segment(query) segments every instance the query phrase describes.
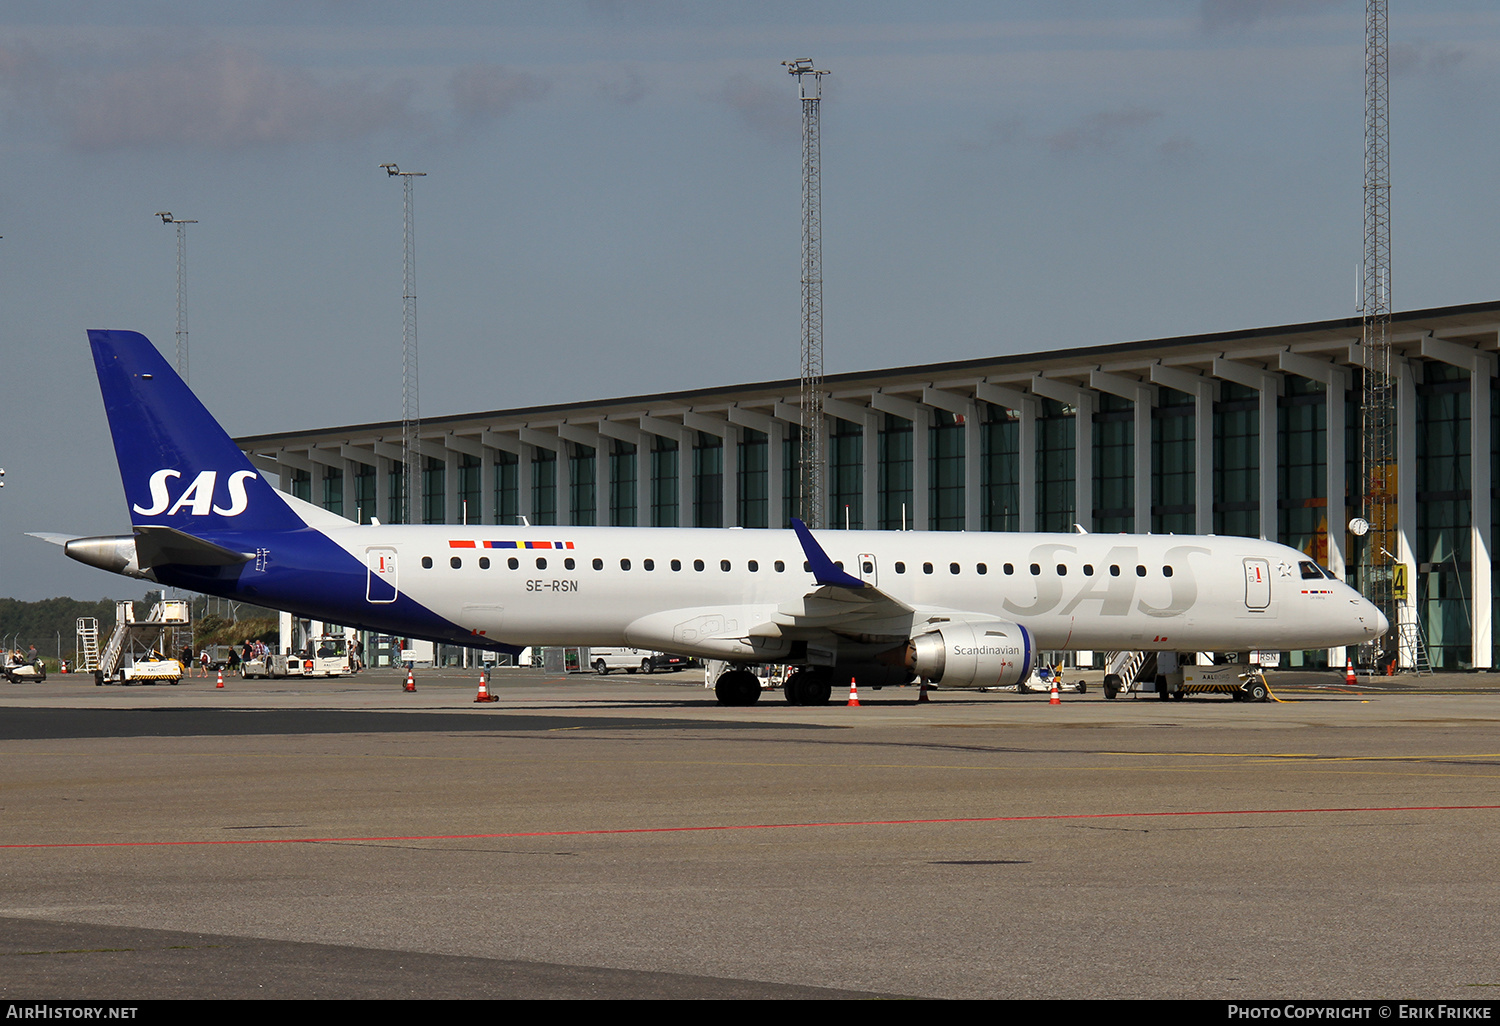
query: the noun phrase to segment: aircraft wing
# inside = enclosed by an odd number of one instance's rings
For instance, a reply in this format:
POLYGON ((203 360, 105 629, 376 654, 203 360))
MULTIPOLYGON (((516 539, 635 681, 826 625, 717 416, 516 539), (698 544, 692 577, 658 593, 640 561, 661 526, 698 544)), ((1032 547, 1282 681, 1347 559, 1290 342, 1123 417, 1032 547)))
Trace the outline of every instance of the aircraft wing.
POLYGON ((752 630, 751 635, 768 636, 811 633, 827 631, 856 634, 907 636, 915 611, 913 607, 840 569, 824 551, 801 520, 793 518, 791 524, 801 544, 818 587, 797 599, 779 604, 771 621, 752 630))

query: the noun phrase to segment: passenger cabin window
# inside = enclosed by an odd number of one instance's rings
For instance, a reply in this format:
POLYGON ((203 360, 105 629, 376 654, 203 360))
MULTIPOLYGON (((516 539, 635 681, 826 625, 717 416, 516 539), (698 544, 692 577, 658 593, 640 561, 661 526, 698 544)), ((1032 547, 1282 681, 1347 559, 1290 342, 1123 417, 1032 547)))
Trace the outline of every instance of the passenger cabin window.
POLYGON ((978 563, 976 566, 976 570, 979 575, 983 575, 987 574, 987 565, 984 563, 978 563))
POLYGON ((900 574, 904 574, 906 571, 906 566, 904 562, 899 561, 894 564, 895 573, 900 574))
POLYGON ((924 574, 933 574, 933 564, 929 562, 924 562, 923 566, 923 570, 924 574))
POLYGON ((747 565, 750 572, 758 572, 758 561, 754 560, 750 560, 747 565))
POLYGON ((702 572, 705 568, 704 560, 699 559, 695 559, 693 563, 693 567, 695 571, 702 572))
POLYGON ((1032 576, 1039 576, 1041 571, 1039 564, 1034 563, 1030 565, 1030 572, 1032 576))
POLYGON ((781 560, 774 561, 774 572, 781 573, 785 571, 785 563, 781 560))
POLYGON ((546 569, 547 565, 547 559, 544 557, 538 557, 536 560, 536 568, 540 570, 546 569))
POLYGON ((461 558, 457 556, 450 557, 450 566, 455 569, 461 568, 462 563, 461 558))
POLYGON ((629 571, 631 568, 631 561, 627 558, 622 558, 620 561, 620 568, 624 571, 629 571))
POLYGON ((1092 564, 1084 564, 1083 569, 1084 576, 1094 576, 1094 568, 1092 564))
POLYGON ((862 573, 867 574, 873 573, 874 567, 873 562, 867 560, 862 562, 862 573))
POLYGON ((955 562, 950 564, 950 574, 955 575, 960 574, 960 565, 955 562))
POLYGON ((647 571, 654 571, 654 559, 643 559, 643 569, 647 571))
POLYGON ((682 568, 682 562, 678 559, 673 559, 670 563, 671 570, 675 572, 680 572, 682 568))
POLYGON ((1147 572, 1145 567, 1142 565, 1138 565, 1136 568, 1136 573, 1138 577, 1145 577, 1147 572))
POLYGON ((600 558, 594 558, 591 564, 594 570, 599 571, 603 569, 603 560, 600 558))
POLYGON ((1014 575, 1014 565, 1011 563, 1005 563, 1002 568, 1004 575, 1014 575))
POLYGON ((479 557, 479 567, 486 570, 490 568, 490 561, 489 557, 479 557))
POLYGON ((429 556, 424 556, 421 560, 421 564, 424 569, 430 569, 433 565, 433 559, 429 556))
POLYGON ((570 557, 566 557, 564 563, 565 569, 571 570, 575 569, 576 565, 574 558, 570 557))
POLYGON ((508 568, 515 571, 519 566, 519 560, 515 557, 510 557, 507 561, 508 568))
POLYGON ((1058 576, 1066 576, 1067 572, 1067 567, 1063 564, 1058 564, 1056 567, 1056 572, 1058 576))
POLYGON ((1164 566, 1162 571, 1164 576, 1169 578, 1173 576, 1173 567, 1169 565, 1164 566))
POLYGON ((729 560, 725 559, 720 561, 721 572, 729 572, 731 568, 731 564, 729 560))
POLYGON ((1120 567, 1117 565, 1111 565, 1110 570, 1110 575, 1116 577, 1120 576, 1120 567))

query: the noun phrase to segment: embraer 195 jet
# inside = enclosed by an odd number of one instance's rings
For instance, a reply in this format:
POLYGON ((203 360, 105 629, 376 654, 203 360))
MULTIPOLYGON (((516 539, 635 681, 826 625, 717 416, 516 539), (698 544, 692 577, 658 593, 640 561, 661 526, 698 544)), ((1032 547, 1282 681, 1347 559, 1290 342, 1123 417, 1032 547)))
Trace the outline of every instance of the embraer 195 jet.
POLYGON ((1002 686, 1026 680, 1039 649, 1225 651, 1316 649, 1369 642, 1388 629, 1384 616, 1358 593, 1294 549, 1262 540, 1225 536, 830 531, 817 538, 800 520, 783 530, 357 524, 271 487, 146 338, 131 331, 88 332, 133 524, 132 535, 66 539, 66 555, 93 566, 173 587, 243 600, 316 619, 395 635, 508 652, 526 645, 631 646, 729 662, 715 689, 721 703, 749 704, 761 695, 753 663, 795 665, 784 692, 795 705, 827 703, 834 680, 886 686, 922 678, 946 688, 1002 686))

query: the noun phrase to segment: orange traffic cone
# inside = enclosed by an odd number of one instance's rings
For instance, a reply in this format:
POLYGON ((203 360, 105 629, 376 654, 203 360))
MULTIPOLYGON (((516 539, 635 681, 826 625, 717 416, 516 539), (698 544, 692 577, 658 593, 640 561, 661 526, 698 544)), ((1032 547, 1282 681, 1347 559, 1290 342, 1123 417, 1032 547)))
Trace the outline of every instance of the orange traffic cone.
POLYGON ((224 684, 223 672, 221 668, 218 672, 216 689, 224 689, 224 684))
POLYGON ((1061 704, 1060 700, 1057 679, 1056 675, 1053 677, 1050 693, 1049 705, 1057 705, 1061 704))
POLYGON ((1349 686, 1357 686, 1357 681, 1355 672, 1352 666, 1352 659, 1346 661, 1346 678, 1345 683, 1349 686))
POLYGON ((845 707, 859 707, 860 704, 858 699, 857 690, 855 679, 851 677, 849 697, 845 707))
POLYGON ((927 682, 925 677, 922 677, 920 683, 918 703, 925 703, 929 702, 927 682))
POLYGON ((416 690, 413 671, 409 666, 407 676, 404 687, 404 691, 410 693, 414 693, 416 690))
POLYGON ((478 703, 498 702, 498 697, 489 694, 487 688, 486 672, 482 670, 478 686, 478 691, 474 701, 478 703))

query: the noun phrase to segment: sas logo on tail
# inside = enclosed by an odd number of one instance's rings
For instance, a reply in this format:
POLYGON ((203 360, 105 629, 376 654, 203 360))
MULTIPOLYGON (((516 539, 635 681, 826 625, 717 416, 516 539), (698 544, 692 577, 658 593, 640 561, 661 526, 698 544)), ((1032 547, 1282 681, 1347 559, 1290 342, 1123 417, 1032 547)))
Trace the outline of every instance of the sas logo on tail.
POLYGON ((227 482, 229 505, 224 508, 213 504, 218 471, 201 471, 184 492, 173 502, 168 489, 168 479, 182 477, 178 470, 162 469, 152 474, 149 481, 151 500, 149 508, 132 505, 132 511, 143 516, 174 516, 185 509, 192 516, 206 516, 211 512, 224 516, 237 516, 246 510, 248 503, 244 480, 257 476, 254 471, 243 470, 232 473, 227 482))

